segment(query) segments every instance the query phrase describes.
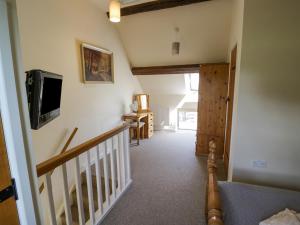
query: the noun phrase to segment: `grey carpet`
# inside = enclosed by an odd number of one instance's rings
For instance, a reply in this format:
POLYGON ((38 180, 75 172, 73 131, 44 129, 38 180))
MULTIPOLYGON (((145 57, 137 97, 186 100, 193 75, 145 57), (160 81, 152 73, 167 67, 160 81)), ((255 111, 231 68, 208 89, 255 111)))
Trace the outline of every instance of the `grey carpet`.
POLYGON ((152 138, 147 140, 142 140, 140 146, 131 147, 131 166, 133 183, 129 190, 123 196, 100 225, 206 225, 204 213, 205 203, 206 167, 206 159, 195 157, 195 132, 176 133, 170 132, 156 132, 152 138))

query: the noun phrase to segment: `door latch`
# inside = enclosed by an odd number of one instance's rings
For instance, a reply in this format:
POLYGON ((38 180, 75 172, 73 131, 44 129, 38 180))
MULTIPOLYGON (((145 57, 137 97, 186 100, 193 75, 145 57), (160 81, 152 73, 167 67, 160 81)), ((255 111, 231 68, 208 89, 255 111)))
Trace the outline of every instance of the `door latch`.
POLYGON ((15 179, 11 179, 11 185, 0 191, 0 203, 1 203, 10 198, 10 197, 14 197, 15 200, 18 200, 18 196, 15 182, 15 179))

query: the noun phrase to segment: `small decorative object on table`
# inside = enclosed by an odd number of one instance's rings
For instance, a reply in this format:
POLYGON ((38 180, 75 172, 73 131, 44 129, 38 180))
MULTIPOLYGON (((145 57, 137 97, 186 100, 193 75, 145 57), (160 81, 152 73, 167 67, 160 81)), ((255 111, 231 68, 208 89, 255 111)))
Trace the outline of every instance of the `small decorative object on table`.
POLYGON ((130 105, 131 111, 136 113, 138 110, 138 105, 137 101, 132 101, 134 102, 130 105))

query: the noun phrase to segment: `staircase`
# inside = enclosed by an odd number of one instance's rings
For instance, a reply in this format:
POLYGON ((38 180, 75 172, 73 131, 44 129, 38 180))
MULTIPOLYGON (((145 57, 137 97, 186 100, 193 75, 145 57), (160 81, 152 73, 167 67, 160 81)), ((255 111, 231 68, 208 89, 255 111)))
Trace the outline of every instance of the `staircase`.
MULTIPOLYGON (((81 173, 81 177, 82 185, 81 183, 82 193, 83 205, 85 218, 85 222, 86 222, 90 219, 89 208, 88 190, 86 172, 82 172, 84 173, 81 173)), ((76 194, 76 190, 73 190, 70 196, 71 208, 71 210, 73 225, 79 225, 79 218, 77 198, 76 194)), ((97 190, 97 186, 95 166, 94 165, 91 167, 92 173, 92 184, 94 204, 95 211, 97 211, 99 208, 97 200, 98 196, 97 190)), ((101 186, 102 193, 102 197, 104 203, 106 200, 105 185, 104 177, 101 177, 102 183, 101 181, 102 187, 101 186)), ((67 225, 65 212, 63 212, 60 217, 61 221, 61 225, 67 225)), ((109 193, 111 196, 112 192, 112 181, 113 180, 109 179, 109 193)), ((116 188, 118 187, 117 180, 116 182, 116 188)))
POLYGON ((85 142, 59 154, 37 165, 37 173, 38 177, 45 177, 42 187, 40 188, 40 192, 44 191, 46 198, 44 204, 47 204, 48 212, 45 212, 49 219, 50 224, 55 225, 95 225, 100 223, 129 187, 131 183, 129 141, 129 125, 125 123, 96 137, 90 139, 85 142), (58 212, 55 207, 54 194, 62 191, 63 209, 58 212), (62 175, 58 178, 62 181, 59 185, 52 185, 52 180, 51 175, 55 169, 59 169, 62 175), (67 170, 67 163, 70 166, 67 170))

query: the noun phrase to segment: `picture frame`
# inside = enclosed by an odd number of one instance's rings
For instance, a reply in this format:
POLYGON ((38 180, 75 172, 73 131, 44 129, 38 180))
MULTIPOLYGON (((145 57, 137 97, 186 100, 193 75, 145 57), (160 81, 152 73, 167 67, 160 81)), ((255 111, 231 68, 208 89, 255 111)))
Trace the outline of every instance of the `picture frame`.
POLYGON ((113 52, 90 44, 85 43, 81 43, 81 50, 82 66, 83 82, 86 83, 114 83, 114 69, 113 56, 113 52))

